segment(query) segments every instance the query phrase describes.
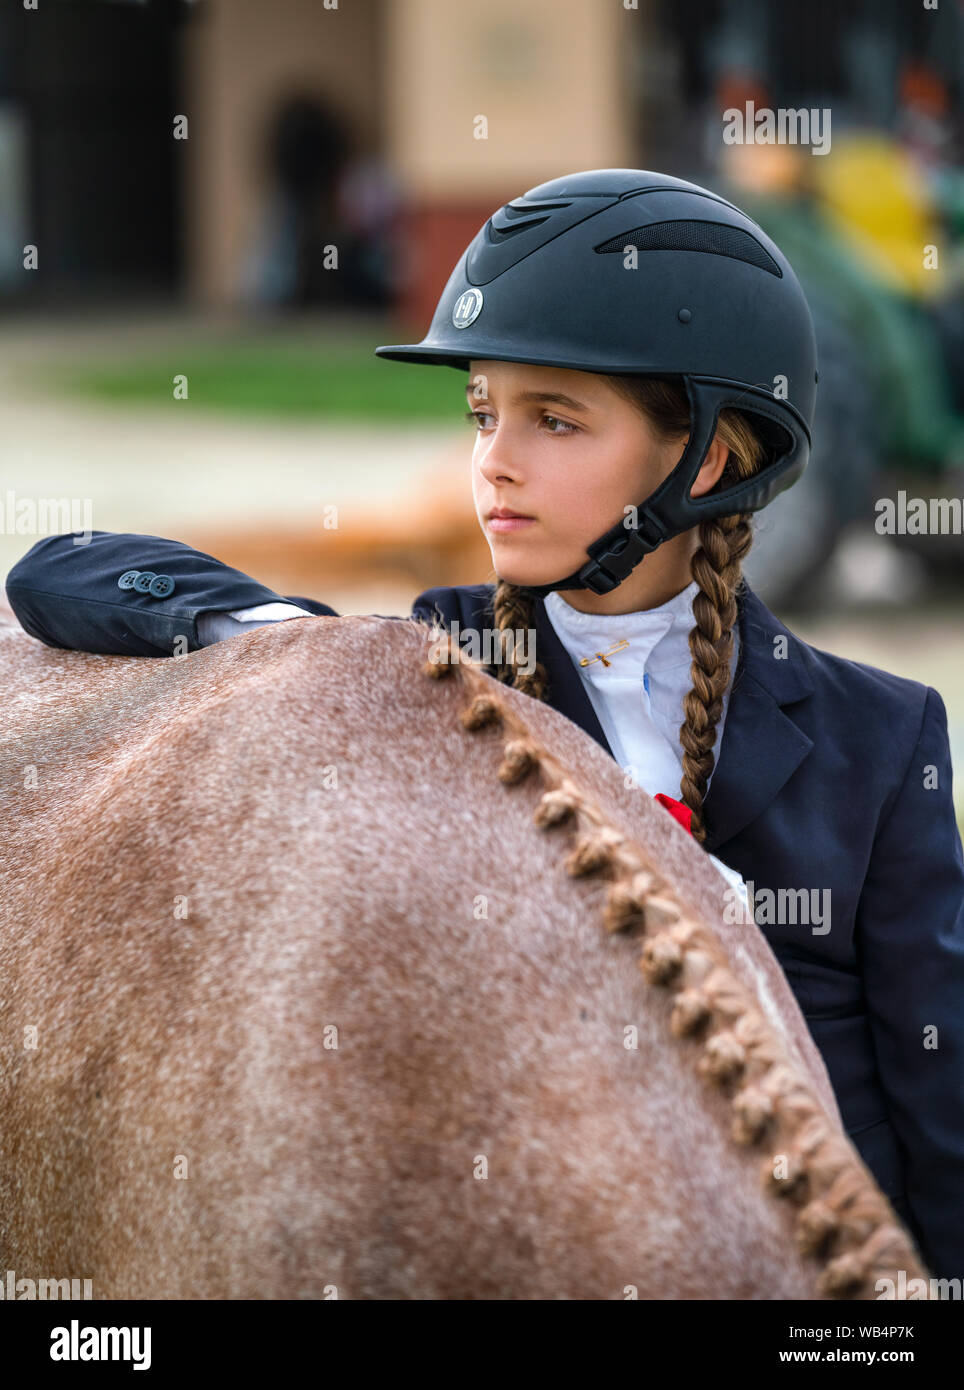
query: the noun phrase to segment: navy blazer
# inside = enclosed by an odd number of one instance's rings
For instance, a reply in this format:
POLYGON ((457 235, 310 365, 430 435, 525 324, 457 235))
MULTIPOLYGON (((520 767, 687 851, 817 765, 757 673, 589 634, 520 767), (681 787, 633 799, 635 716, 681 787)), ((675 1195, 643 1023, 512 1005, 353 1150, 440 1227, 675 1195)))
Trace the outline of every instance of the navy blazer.
MULTIPOLYGON (((826 1064, 846 1131, 912 1233, 933 1273, 944 1278, 964 1277, 964 862, 952 801, 952 773, 945 709, 940 695, 929 686, 815 649, 793 635, 748 587, 738 597, 740 648, 718 760, 704 806, 708 849, 753 884, 759 922, 788 979, 826 1064), (796 920, 801 889, 831 906, 828 920, 796 920), (783 889, 784 910, 776 919, 760 905, 783 889)), ((7 598, 26 631, 52 647, 158 657, 197 646, 198 614, 249 607, 283 597, 215 559, 178 542, 152 536, 95 532, 89 544, 75 546, 72 534, 43 538, 15 566, 7 578, 7 598)), ((538 599, 535 603, 536 648, 549 676, 548 702, 610 750, 582 680, 538 599)), ((431 588, 416 598, 411 615, 482 632, 493 625, 491 585, 431 588)), ((315 614, 338 615, 324 603, 298 597, 288 600, 315 614)))

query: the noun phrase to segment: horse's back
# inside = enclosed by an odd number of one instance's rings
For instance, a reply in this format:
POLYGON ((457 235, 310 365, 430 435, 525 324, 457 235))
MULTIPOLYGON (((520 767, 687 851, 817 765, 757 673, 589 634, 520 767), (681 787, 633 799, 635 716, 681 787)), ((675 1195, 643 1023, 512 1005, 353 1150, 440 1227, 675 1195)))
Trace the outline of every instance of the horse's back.
MULTIPOLYGON (((790 1206, 762 1193, 758 1159, 732 1141, 731 1097, 705 1084, 670 1024, 672 1000, 642 981, 634 938, 601 931, 606 880, 566 875, 567 837, 532 825, 539 787, 499 781, 499 731, 466 732, 458 683, 421 678, 425 636, 417 626, 370 619, 315 619, 262 630, 180 660, 138 661, 53 653, 16 635, 0 641, 0 669, 11 711, 2 746, 0 821, 9 847, 0 874, 0 968, 5 983, 0 1252, 22 1276, 91 1277, 98 1297, 542 1297, 814 1297, 817 1269, 795 1246, 790 1206)), ((485 681, 570 756, 611 817, 647 845, 694 918, 718 913, 721 885, 705 857, 661 812, 626 791, 605 752, 553 711, 485 681)), ((779 970, 763 950, 745 947, 734 971, 792 1021, 783 1040, 816 1096, 830 1088, 779 970)))

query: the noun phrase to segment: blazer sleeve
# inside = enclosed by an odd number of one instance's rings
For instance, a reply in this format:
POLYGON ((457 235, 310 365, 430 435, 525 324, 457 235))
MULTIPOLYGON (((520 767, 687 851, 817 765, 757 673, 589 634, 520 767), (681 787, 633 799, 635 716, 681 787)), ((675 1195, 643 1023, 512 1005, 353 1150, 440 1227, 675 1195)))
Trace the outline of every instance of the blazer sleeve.
POLYGON ((964 859, 952 798, 952 772, 945 706, 937 691, 928 687, 918 739, 890 807, 884 807, 857 913, 856 927, 869 1016, 881 1079, 890 1107, 890 1118, 904 1150, 906 1194, 924 1260, 938 1278, 964 1277, 964 859))
MULTIPOLYGON (((6 578, 6 599, 25 631, 51 647, 100 653, 160 657, 201 648, 196 619, 203 613, 250 609, 266 603, 289 602, 316 616, 340 616, 332 607, 312 598, 282 596, 212 556, 180 542, 150 535, 94 531, 87 544, 76 544, 74 532, 40 539, 13 567, 6 578)), ((427 617, 426 594, 415 600, 412 618, 427 617)), ((429 596, 448 591, 429 590, 429 596)))

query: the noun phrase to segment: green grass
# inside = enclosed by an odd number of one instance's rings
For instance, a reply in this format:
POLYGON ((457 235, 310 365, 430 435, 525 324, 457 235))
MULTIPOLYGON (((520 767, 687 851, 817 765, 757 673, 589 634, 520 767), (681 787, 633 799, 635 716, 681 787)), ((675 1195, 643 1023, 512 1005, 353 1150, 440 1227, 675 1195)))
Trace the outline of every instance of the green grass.
POLYGON ((373 357, 373 343, 348 342, 342 347, 247 345, 175 349, 152 358, 59 367, 49 383, 63 392, 121 406, 180 405, 174 398, 174 376, 187 376, 188 402, 195 407, 237 414, 371 423, 399 421, 453 423, 465 412, 463 394, 468 374, 450 369, 392 362, 373 357))

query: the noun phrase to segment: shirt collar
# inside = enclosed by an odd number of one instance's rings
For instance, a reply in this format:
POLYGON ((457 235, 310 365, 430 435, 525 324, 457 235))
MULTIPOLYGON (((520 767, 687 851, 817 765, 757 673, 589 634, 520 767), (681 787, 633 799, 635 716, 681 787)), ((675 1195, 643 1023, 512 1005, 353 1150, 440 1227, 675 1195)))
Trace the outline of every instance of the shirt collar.
POLYGON ((558 591, 550 591, 543 602, 554 629, 578 667, 582 658, 605 652, 610 663, 608 667, 599 660, 591 661, 579 670, 590 679, 603 679, 607 676, 630 676, 641 679, 645 671, 655 672, 690 663, 689 635, 695 622, 692 605, 699 588, 696 580, 660 606, 624 614, 600 614, 583 612, 571 606, 558 591), (610 649, 625 638, 629 646, 610 654, 610 649))

